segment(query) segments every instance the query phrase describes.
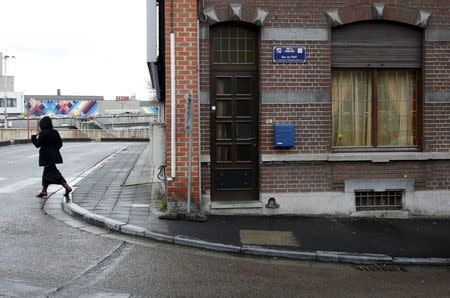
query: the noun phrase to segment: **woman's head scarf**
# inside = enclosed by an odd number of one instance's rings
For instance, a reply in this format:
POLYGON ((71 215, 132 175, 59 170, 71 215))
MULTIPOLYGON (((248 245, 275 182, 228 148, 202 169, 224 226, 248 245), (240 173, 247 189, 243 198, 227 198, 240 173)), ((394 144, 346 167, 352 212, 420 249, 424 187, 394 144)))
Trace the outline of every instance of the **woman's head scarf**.
POLYGON ((52 129, 53 127, 51 119, 49 116, 45 116, 40 120, 39 125, 41 130, 45 130, 52 129))

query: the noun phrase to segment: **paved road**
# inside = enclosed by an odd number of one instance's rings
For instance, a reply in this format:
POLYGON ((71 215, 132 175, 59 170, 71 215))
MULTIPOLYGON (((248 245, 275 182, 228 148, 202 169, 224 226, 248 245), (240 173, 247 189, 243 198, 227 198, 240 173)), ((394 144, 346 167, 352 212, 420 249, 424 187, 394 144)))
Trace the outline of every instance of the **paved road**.
MULTIPOLYGON (((43 200, 33 197, 40 189, 41 168, 37 167, 37 150, 30 145, 18 145, 0 148, 0 296, 27 297, 31 296, 76 297, 127 297, 131 296, 154 297, 192 296, 199 297, 225 296, 266 297, 300 297, 304 296, 355 297, 365 296, 378 297, 394 296, 403 297, 450 297, 450 267, 415 267, 369 268, 375 270, 404 270, 391 272, 381 271, 362 271, 357 266, 312 262, 303 262, 249 257, 209 252, 118 235, 95 227, 85 227, 85 222, 78 223, 68 216, 67 221, 59 221, 41 211, 43 200)), ((62 151, 65 162, 60 168, 61 172, 69 180, 119 148, 136 145, 121 143, 66 143, 62 151)))

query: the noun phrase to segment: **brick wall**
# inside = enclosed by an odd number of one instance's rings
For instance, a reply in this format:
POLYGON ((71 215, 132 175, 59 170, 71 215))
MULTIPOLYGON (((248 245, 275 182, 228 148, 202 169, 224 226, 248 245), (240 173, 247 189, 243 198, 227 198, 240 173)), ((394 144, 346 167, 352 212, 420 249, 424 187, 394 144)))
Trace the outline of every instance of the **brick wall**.
POLYGON ((263 41, 260 46, 261 55, 260 70, 260 78, 261 90, 265 91, 282 90, 320 90, 324 89, 329 90, 331 86, 331 51, 329 42, 310 42, 289 41, 285 42, 275 41, 263 41), (287 45, 294 46, 305 46, 307 49, 307 63, 303 64, 291 63, 273 63, 272 58, 272 50, 273 46, 287 45))
POLYGON ((450 189, 450 161, 432 161, 427 163, 427 175, 424 180, 425 180, 424 188, 430 190, 441 190, 446 189, 446 190, 450 189))
POLYGON ((415 179, 415 190, 441 190, 450 189, 450 161, 400 161, 398 162, 381 163, 363 162, 302 162, 282 164, 278 163, 270 163, 264 164, 261 168, 261 183, 263 192, 313 192, 344 191, 344 186, 345 180, 352 179, 415 179))
POLYGON ((260 112, 260 150, 262 154, 281 154, 304 153, 326 153, 331 151, 331 104, 285 104, 281 105, 273 104, 262 104, 260 112), (284 148, 282 149, 273 147, 273 125, 269 120, 274 123, 285 124, 296 124, 296 133, 295 137, 296 143, 294 148, 284 148))
POLYGON ((192 199, 197 204, 199 200, 199 175, 198 158, 199 152, 198 109, 196 103, 198 99, 197 84, 198 86, 197 72, 197 1, 193 0, 173 0, 173 7, 170 3, 166 3, 165 12, 166 52, 166 76, 167 96, 166 101, 167 143, 167 156, 168 164, 167 173, 170 177, 172 162, 170 153, 172 148, 171 139, 171 108, 170 93, 171 88, 170 79, 170 32, 175 32, 176 56, 176 126, 175 130, 176 140, 176 177, 167 184, 170 199, 183 200, 187 197, 189 135, 185 130, 186 94, 191 93, 194 98, 193 134, 192 169, 192 199))
POLYGON ((424 49, 424 63, 425 77, 424 88, 427 90, 450 90, 450 42, 426 42, 424 49))
POLYGON ((329 164, 325 162, 304 162, 302 163, 294 163, 278 164, 280 163, 265 164, 262 166, 260 171, 261 177, 261 192, 313 192, 332 191, 332 186, 330 176, 331 173, 329 164))
MULTIPOLYGON (((325 12, 332 9, 339 9, 342 24, 372 19, 372 3, 385 3, 384 14, 385 20, 415 25, 418 9, 432 12, 428 25, 429 29, 448 29, 450 25, 450 2, 439 0, 422 1, 416 0, 357 1, 353 0, 327 1, 235 0, 231 1, 215 0, 205 0, 205 7, 214 6, 220 19, 227 19, 229 15, 228 3, 243 3, 243 21, 251 22, 256 7, 266 10, 269 14, 264 24, 264 28, 314 28, 329 29, 329 25, 325 16, 325 12)), ((260 183, 262 192, 342 191, 345 179, 364 178, 371 179, 384 178, 411 178, 416 180, 416 189, 449 189, 450 174, 448 161, 407 161, 383 163, 359 162, 329 162, 265 163, 260 165, 260 183)), ((260 103, 260 153, 281 155, 298 153, 305 154, 332 153, 331 140, 331 107, 329 98, 321 102, 273 103, 260 103), (289 149, 274 149, 272 145, 273 141, 273 125, 270 121, 274 123, 296 123, 296 147, 289 149)), ((329 41, 281 41, 261 40, 260 45, 260 92, 295 91, 321 91, 329 92, 331 88, 331 47, 329 41), (304 64, 277 64, 272 62, 272 48, 276 45, 294 45, 305 46, 308 51, 308 62, 304 64)), ((424 95, 432 94, 422 101, 423 152, 450 152, 450 102, 449 98, 442 100, 445 92, 450 92, 450 42, 424 42, 424 57, 422 90, 424 95), (444 92, 436 94, 442 98, 433 99, 435 92, 444 92)), ((209 41, 206 37, 200 44, 200 79, 201 89, 205 94, 209 94, 209 41)), ((210 151, 209 127, 210 111, 206 99, 201 108, 201 118, 202 154, 209 155, 210 151)), ((202 168, 202 178, 203 190, 208 190, 210 179, 209 166, 205 163, 202 168)), ((206 33, 209 28, 207 24, 202 24, 206 33)))
POLYGON ((423 117, 424 117, 423 121, 424 125, 423 131, 424 139, 424 151, 431 152, 450 152, 450 103, 426 103, 424 106, 423 117))
MULTIPOLYGON (((423 107, 423 141, 425 151, 442 152, 450 152, 450 101, 441 102, 443 93, 450 97, 450 42, 441 42, 425 42, 424 51, 424 89, 426 101, 423 107)), ((436 21, 441 20, 438 17, 436 21)))

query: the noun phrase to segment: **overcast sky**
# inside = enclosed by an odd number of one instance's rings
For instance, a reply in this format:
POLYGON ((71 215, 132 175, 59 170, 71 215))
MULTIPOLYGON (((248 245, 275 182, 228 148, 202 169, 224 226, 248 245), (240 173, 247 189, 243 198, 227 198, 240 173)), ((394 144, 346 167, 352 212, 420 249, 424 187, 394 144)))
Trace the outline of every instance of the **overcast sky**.
POLYGON ((114 99, 118 95, 124 96, 136 93, 139 100, 149 100, 147 84, 149 77, 146 65, 146 0, 0 0, 0 51, 7 55, 15 55, 16 59, 8 59, 7 74, 15 76, 15 91, 23 91, 28 95, 54 95, 57 89, 61 89, 62 95, 103 95, 107 99, 114 99))

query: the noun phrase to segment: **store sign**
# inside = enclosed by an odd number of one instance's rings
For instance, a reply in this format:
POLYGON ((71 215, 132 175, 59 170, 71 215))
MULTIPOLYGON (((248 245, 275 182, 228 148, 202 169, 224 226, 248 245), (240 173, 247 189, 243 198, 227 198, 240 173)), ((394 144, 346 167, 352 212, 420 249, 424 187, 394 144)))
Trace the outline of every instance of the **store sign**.
POLYGON ((304 47, 299 47, 291 46, 293 47, 278 46, 274 46, 273 49, 273 62, 286 63, 305 63, 306 61, 306 48, 304 47))
POLYGON ((116 101, 129 101, 130 99, 130 97, 128 96, 116 96, 116 101))

